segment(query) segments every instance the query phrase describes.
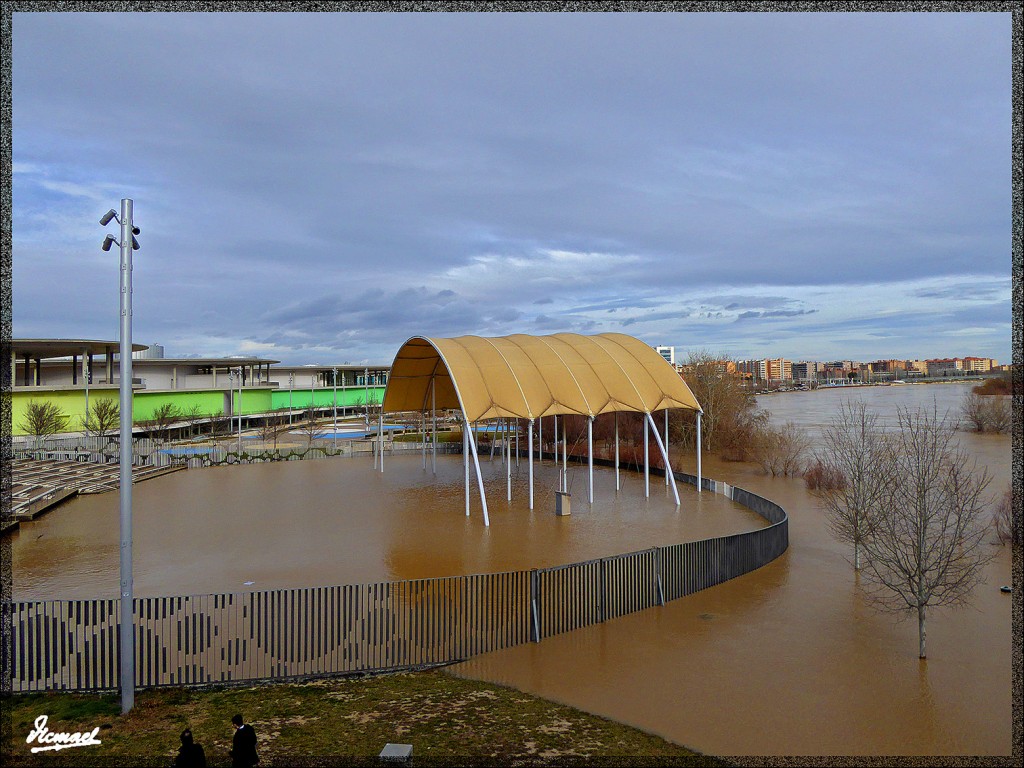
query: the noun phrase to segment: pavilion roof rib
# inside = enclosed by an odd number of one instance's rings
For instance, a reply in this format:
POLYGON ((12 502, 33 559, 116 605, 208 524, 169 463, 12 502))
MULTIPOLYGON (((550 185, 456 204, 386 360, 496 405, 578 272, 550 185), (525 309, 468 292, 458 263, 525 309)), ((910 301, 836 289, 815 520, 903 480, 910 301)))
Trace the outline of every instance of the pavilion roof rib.
POLYGON ((385 410, 394 411, 422 409, 430 402, 429 389, 431 380, 436 381, 438 409, 462 409, 468 420, 477 421, 502 417, 530 418, 567 414, 595 415, 615 411, 648 412, 665 408, 701 409, 684 381, 652 348, 625 334, 528 336, 523 334, 504 337, 411 338, 400 349, 393 364, 384 403, 385 410))

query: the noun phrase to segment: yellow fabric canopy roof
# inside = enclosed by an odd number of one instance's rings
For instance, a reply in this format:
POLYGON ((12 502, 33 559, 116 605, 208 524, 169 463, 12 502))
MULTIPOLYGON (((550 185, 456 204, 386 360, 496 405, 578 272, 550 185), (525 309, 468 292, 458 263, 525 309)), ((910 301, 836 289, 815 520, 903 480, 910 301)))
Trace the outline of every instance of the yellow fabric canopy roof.
POLYGON ((668 408, 701 409, 691 391, 674 369, 651 347, 630 336, 613 332, 592 336, 565 333, 546 336, 515 335, 490 338, 467 336, 452 338, 411 337, 397 353, 390 372, 382 409, 389 412, 453 409, 462 410, 470 422, 504 417, 533 419, 552 415, 577 414, 593 416, 616 411, 651 412, 668 408))

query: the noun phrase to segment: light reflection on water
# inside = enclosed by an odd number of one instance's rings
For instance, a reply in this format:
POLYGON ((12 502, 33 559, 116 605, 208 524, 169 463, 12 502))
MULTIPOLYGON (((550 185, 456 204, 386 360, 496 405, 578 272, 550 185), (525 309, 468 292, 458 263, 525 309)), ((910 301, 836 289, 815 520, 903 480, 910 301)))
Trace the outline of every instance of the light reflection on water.
MULTIPOLYGON (((437 476, 424 469, 418 455, 387 458, 383 475, 365 457, 210 468, 176 473, 137 484, 133 489, 134 583, 137 596, 209 593, 371 582, 544 567, 751 529, 765 524, 761 518, 716 494, 696 494, 690 486, 680 486, 683 509, 678 513, 662 478, 652 478, 650 501, 642 499, 642 476, 624 472, 622 492, 615 494, 614 471, 595 467, 595 505, 586 503, 586 467, 570 468, 573 512, 569 517, 554 516, 555 467, 550 461, 535 467, 535 509, 528 509, 528 477, 525 459, 513 471, 513 502, 506 502, 505 469, 498 459, 480 462, 488 490, 490 528, 484 528, 475 480, 471 488, 471 516, 466 518, 461 456, 439 456, 437 476)), ((13 594, 20 599, 116 597, 118 587, 119 515, 117 493, 76 498, 20 529, 12 544, 13 594)))

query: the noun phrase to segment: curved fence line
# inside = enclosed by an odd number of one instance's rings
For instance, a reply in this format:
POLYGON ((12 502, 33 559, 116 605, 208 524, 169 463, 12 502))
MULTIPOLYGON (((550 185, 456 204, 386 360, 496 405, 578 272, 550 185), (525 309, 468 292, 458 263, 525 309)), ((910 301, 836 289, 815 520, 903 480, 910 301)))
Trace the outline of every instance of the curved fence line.
MULTIPOLYGON (((454 662, 602 622, 676 599, 756 569, 779 557, 788 548, 788 517, 780 506, 751 492, 704 478, 702 488, 725 495, 757 513, 771 524, 762 529, 543 569, 354 585, 223 594, 135 599, 135 662, 137 687, 226 683, 406 669, 454 662)), ((3 618, 11 628, 11 691, 115 689, 119 683, 119 599, 3 602, 3 618)), ((697 477, 676 472, 676 479, 695 485, 697 477)))

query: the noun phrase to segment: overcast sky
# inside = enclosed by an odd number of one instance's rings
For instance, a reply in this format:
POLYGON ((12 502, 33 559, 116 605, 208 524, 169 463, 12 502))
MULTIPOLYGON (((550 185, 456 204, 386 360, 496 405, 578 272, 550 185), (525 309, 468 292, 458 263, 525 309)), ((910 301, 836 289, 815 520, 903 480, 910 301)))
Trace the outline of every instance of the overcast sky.
POLYGON ((134 341, 163 344, 168 356, 253 354, 290 363, 388 363, 410 335, 436 336, 622 332, 685 352, 706 349, 739 358, 781 356, 796 360, 1011 356, 1011 14, 389 14, 215 14, 16 13, 13 26, 13 336, 118 339, 118 254, 101 252, 101 214, 132 197, 142 249, 134 257, 134 341))

